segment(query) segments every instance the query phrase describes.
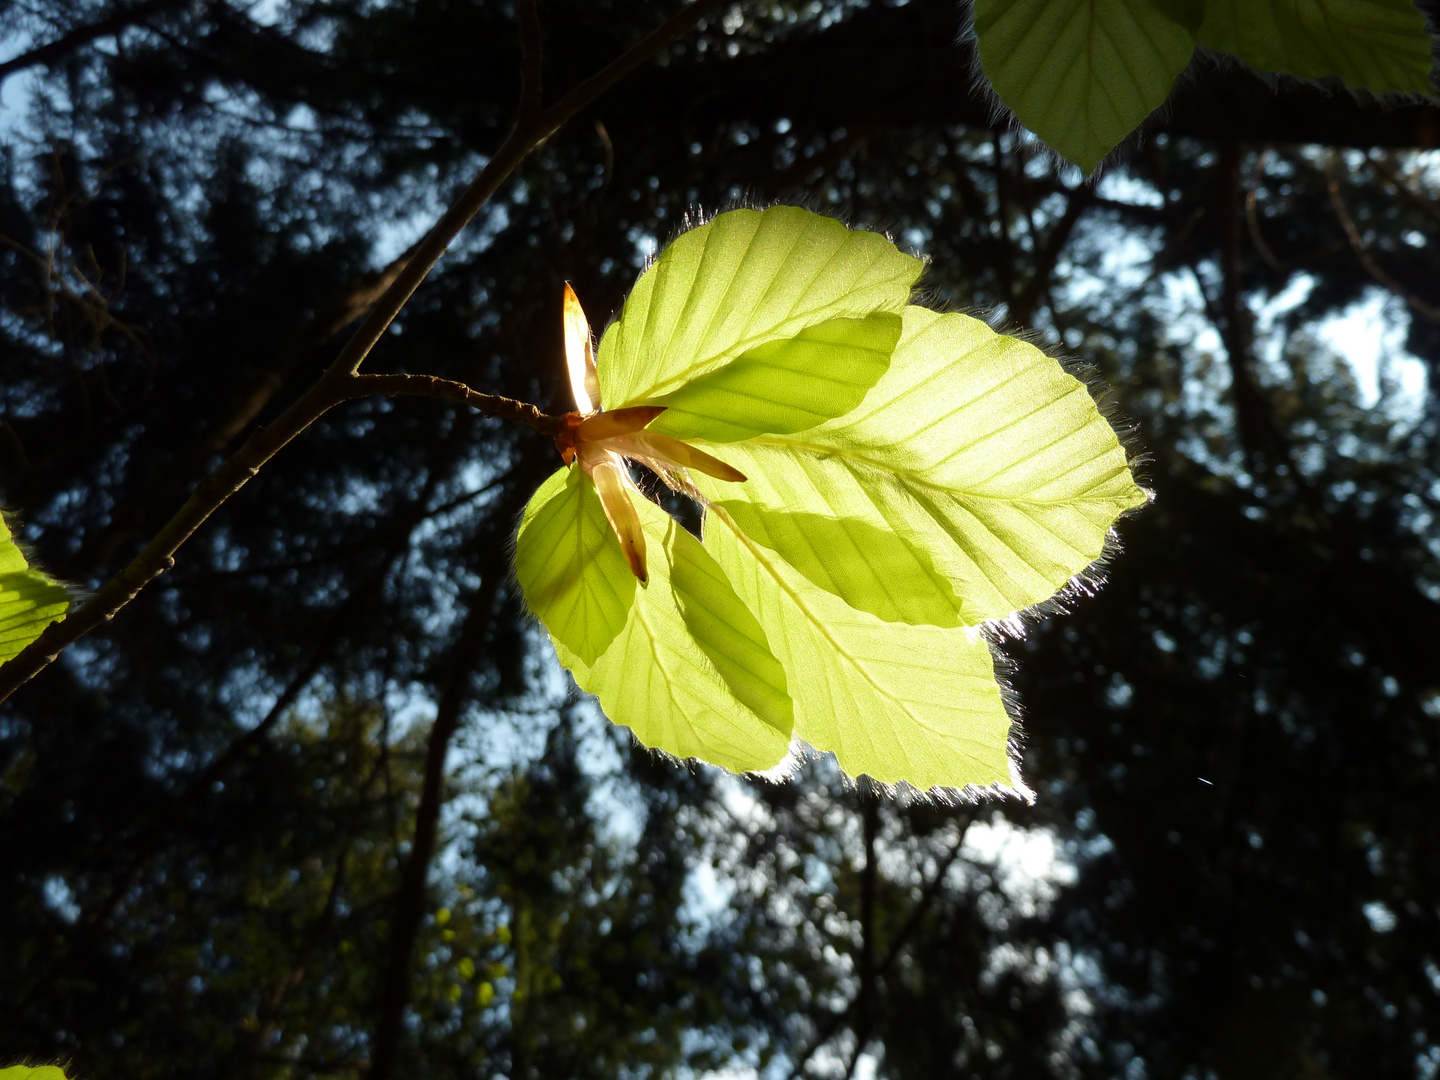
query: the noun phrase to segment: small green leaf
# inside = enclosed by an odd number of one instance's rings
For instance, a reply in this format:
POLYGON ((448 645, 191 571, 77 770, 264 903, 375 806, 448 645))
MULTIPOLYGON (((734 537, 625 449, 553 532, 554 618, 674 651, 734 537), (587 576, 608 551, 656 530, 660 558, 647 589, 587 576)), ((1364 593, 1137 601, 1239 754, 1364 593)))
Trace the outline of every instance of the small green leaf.
POLYGON ((67 1080, 65 1072, 61 1067, 52 1065, 42 1066, 34 1066, 18 1065, 0 1069, 0 1080, 67 1080))
POLYGON ((918 788, 1013 785, 1008 743, 1011 722, 997 684, 990 650, 979 630, 963 627, 948 629, 890 623, 856 609, 814 585, 743 532, 720 510, 707 513, 706 544, 742 599, 757 616, 795 688, 795 733, 816 749, 834 751, 843 770, 854 777, 865 773, 884 783, 908 782, 918 788))
POLYGON ((764 508, 748 501, 728 500, 718 504, 747 536, 775 551, 814 584, 838 596, 857 609, 869 612, 886 621, 954 627, 959 624, 960 603, 949 580, 935 569, 927 553, 910 545, 902 536, 853 517, 764 508))
MULTIPOLYGON (((996 333, 977 319, 911 307, 905 313, 904 332, 886 374, 854 412, 796 435, 769 435, 725 447, 728 458, 750 478, 744 485, 723 485, 695 476, 702 493, 722 503, 749 502, 769 513, 805 513, 865 522, 900 541, 891 548, 893 581, 924 572, 928 564, 898 557, 898 546, 925 553, 929 566, 952 583, 964 624, 1000 619, 1048 599, 1102 555, 1112 523, 1126 510, 1142 505, 1148 496, 1133 481, 1123 447, 1082 383, 1032 344, 996 333)), ((776 546, 786 558, 803 556, 802 546, 776 546)), ((888 572, 877 558, 873 574, 888 572)), ((917 575, 906 589, 924 587, 917 575)), ((835 554, 816 547, 817 558, 835 554)))
POLYGON ((31 568, 14 539, 2 516, 0 516, 0 663, 4 663, 19 653, 40 635, 46 627, 61 617, 69 607, 69 597, 65 588, 37 569, 31 568))
POLYGON ((557 639, 589 665, 599 658, 625 625, 637 584, 607 520, 596 489, 577 465, 553 473, 529 501, 518 532, 515 557, 516 575, 531 609, 557 639))
POLYGON ((557 639, 556 652, 582 689, 594 694, 611 721, 630 728, 642 744, 682 757, 696 757, 737 772, 768 769, 781 761, 788 749, 794 716, 784 669, 772 652, 764 632, 713 558, 700 544, 650 501, 640 499, 636 506, 652 550, 650 587, 637 591, 625 627, 594 665, 586 665, 557 639))
POLYGON ((865 318, 878 312, 900 313, 923 266, 921 260, 903 254, 883 235, 848 229, 833 219, 792 207, 778 206, 763 211, 731 210, 681 235, 662 252, 638 280, 618 320, 605 332, 596 358, 598 378, 606 408, 614 409, 654 400, 768 342, 795 337, 807 328, 838 318, 865 318))
POLYGON ((1423 16, 1411 0, 1207 0, 1198 41, 1210 48, 1235 55, 1257 69, 1311 78, 1338 76, 1351 86, 1376 92, 1399 91, 1430 93, 1431 45, 1423 16))
POLYGON ((885 372, 901 331, 901 315, 879 312, 867 318, 836 318, 802 330, 796 337, 769 342, 748 351, 733 362, 690 381, 680 389, 650 402, 667 408, 650 429, 679 438, 731 442, 767 433, 794 433, 851 411, 885 372))
POLYGON ((1087 175, 1164 101, 1194 52, 1197 6, 1177 0, 975 0, 974 23, 981 67, 1002 101, 1022 123, 1087 175))

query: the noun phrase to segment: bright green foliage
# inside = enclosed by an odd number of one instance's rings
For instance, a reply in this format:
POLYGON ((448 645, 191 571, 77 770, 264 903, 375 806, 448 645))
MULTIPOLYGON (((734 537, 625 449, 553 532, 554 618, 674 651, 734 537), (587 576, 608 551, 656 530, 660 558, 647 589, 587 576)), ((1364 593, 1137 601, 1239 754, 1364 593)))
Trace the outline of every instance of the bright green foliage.
POLYGON ((781 504, 772 509, 738 497, 714 502, 743 533, 760 545, 771 549, 817 586, 844 599, 851 606, 891 622, 945 626, 959 625, 960 603, 947 579, 936 570, 927 552, 912 545, 902 536, 855 516, 787 510, 781 504))
POLYGON ((901 332, 901 316, 881 312, 862 319, 838 318, 809 327, 793 337, 765 343, 750 350, 733 362, 694 379, 681 388, 650 403, 667 406, 667 411, 649 428, 678 438, 730 442, 768 433, 794 433, 851 411, 885 372, 901 332))
POLYGON ((596 359, 605 409, 652 402, 763 344, 793 338, 806 329, 836 318, 865 318, 878 312, 900 313, 923 266, 920 260, 903 254, 879 234, 848 230, 835 220, 788 206, 763 211, 741 210, 726 213, 679 236, 640 277, 620 317, 604 334, 596 359))
POLYGON ((588 664, 594 663, 625 625, 636 584, 610 528, 594 486, 583 481, 579 468, 553 474, 529 503, 520 527, 516 553, 516 574, 531 607, 554 637, 588 664))
POLYGON ((584 664, 557 641, 557 651, 581 688, 595 694, 611 720, 631 728, 642 743, 684 757, 696 757, 737 771, 766 769, 779 763, 788 749, 794 716, 785 671, 771 652, 766 635, 711 556, 700 543, 653 504, 641 499, 637 506, 652 550, 664 556, 652 559, 649 585, 636 591, 629 619, 621 633, 594 666, 584 664))
MULTIPOLYGON (((971 625, 1011 615, 1050 598, 1102 554, 1110 526, 1121 513, 1146 501, 1127 468, 1125 452, 1081 382, 1033 345, 995 332, 978 319, 909 307, 903 336, 886 375, 854 413, 798 435, 764 437, 727 449, 727 459, 752 479, 740 486, 700 482, 704 493, 728 507, 737 501, 867 523, 927 555, 929 562, 896 558, 894 544, 874 562, 882 586, 915 593, 935 571, 948 578, 960 600, 959 620, 971 625)), ((804 540, 778 551, 798 567, 804 565, 804 540)))
POLYGON ((17 1065, 5 1068, 0 1068, 0 1080, 67 1080, 65 1072, 61 1067, 52 1065, 44 1066, 17 1065))
POLYGON ((1165 100, 1176 77, 1190 62, 1199 20, 1198 6, 1158 0, 975 0, 975 23, 981 67, 1001 98, 1019 120, 1087 174, 1165 100))
POLYGON ((922 789, 934 786, 1013 785, 1007 746, 1010 724, 987 643, 975 628, 942 629, 890 623, 855 609, 814 585, 738 530, 722 511, 707 516, 706 542, 746 603, 754 609, 795 686, 795 734, 817 749, 834 751, 842 768, 851 775, 867 774, 883 782, 907 782, 922 789))
MULTIPOLYGON (((637 491, 631 492, 650 554, 648 583, 637 586, 581 465, 557 472, 526 510, 517 545, 517 576, 576 682, 648 746, 741 770, 769 768, 784 758, 792 732, 818 750, 834 752, 847 773, 918 786, 1016 786, 1010 763, 1010 720, 982 626, 1048 600, 1102 555, 1115 519, 1145 502, 1118 439, 1081 382, 1033 345, 996 333, 977 319, 918 308, 857 312, 851 304, 891 303, 858 274, 860 299, 783 283, 773 273, 766 286, 786 296, 787 311, 824 311, 827 316, 802 325, 789 314, 768 318, 778 337, 734 331, 729 301, 706 301, 704 320, 724 329, 716 341, 673 319, 645 322, 628 303, 617 327, 670 327, 653 345, 676 385, 668 394, 637 399, 667 406, 649 430, 688 440, 690 451, 671 442, 667 480, 705 501, 704 546, 637 491), (685 454, 701 448, 745 476, 744 482, 677 470, 685 454), (668 344, 683 333, 690 356, 668 344)), ((643 276, 642 312, 668 281, 725 279, 725 291, 750 296, 737 270, 775 219, 811 282, 829 282, 802 245, 814 238, 836 261, 863 249, 870 265, 907 265, 884 240, 789 208, 719 216, 697 243, 684 235, 643 276)), ((637 401, 613 390, 603 345, 598 375, 604 401, 637 401)), ((635 352, 631 383, 656 384, 644 374, 645 350, 635 352)), ((638 441, 615 453, 650 453, 638 441)), ((612 358, 624 347, 610 331, 612 358)))
POLYGON ((0 663, 7 661, 25 648, 50 624, 62 616, 70 603, 66 590, 39 570, 30 567, 1 515, 0 518, 0 663))
POLYGON ((1377 92, 1395 91, 1430 92, 1431 49, 1423 16, 1409 0, 1214 0, 1207 0, 1198 41, 1211 48, 1236 55, 1258 69, 1312 78, 1338 75, 1349 85, 1377 92))

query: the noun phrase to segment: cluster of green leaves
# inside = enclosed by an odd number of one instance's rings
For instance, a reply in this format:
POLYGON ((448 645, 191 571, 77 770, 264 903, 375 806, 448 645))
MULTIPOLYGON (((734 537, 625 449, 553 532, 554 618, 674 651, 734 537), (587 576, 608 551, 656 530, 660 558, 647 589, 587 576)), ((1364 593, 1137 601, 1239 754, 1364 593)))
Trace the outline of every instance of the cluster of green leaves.
POLYGON ((1164 101, 1199 45, 1237 58, 1259 70, 1313 79, 1337 76, 1349 87, 1376 92, 1431 93, 1431 44, 1423 17, 1410 0, 976 0, 974 24, 982 70, 1005 105, 1026 126, 1088 174, 1164 101))
POLYGON ((0 514, 0 665, 12 658, 39 636, 46 626, 60 618, 66 611, 69 601, 65 588, 31 565, 15 541, 5 519, 0 514))
POLYGON ((794 207, 728 212, 682 235, 647 269, 599 346, 596 367, 602 403, 611 409, 665 405, 648 430, 706 448, 746 475, 743 482, 660 474, 703 505, 703 543, 643 497, 635 500, 651 560, 648 582, 631 575, 599 494, 578 463, 559 470, 541 486, 523 515, 516 550, 517 578, 575 680, 647 746, 741 771, 770 769, 785 757, 793 736, 836 756, 845 772, 918 787, 1013 786, 1007 710, 983 627, 1049 599, 1100 557, 1115 519, 1144 502, 1119 441, 1080 381, 1036 347, 960 314, 939 314, 908 303, 923 264, 884 239, 794 207))

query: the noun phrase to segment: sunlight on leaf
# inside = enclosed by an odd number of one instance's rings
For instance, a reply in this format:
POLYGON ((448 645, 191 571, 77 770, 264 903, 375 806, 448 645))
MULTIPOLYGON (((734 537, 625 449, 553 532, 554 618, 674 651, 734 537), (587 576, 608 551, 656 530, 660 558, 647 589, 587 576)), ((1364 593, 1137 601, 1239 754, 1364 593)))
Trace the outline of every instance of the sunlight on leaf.
POLYGON ((778 764, 788 750, 794 715, 785 670, 773 654, 764 631, 712 557, 700 543, 651 502, 638 499, 637 508, 654 552, 649 586, 635 592, 625 627, 595 664, 586 664, 556 640, 557 653, 582 689, 595 694, 611 721, 630 728, 642 744, 681 757, 696 757, 735 771, 762 770, 778 764))
MULTIPOLYGON (((726 447, 730 460, 752 479, 741 487, 723 488, 701 481, 702 492, 728 506, 744 500, 773 512, 801 512, 862 522, 898 540, 875 552, 871 575, 899 584, 926 564, 895 557, 900 545, 926 553, 928 564, 952 584, 964 623, 1001 619, 1048 599, 1102 555, 1113 521, 1148 498, 1131 477, 1124 449, 1081 382, 1033 345, 995 332, 978 319, 907 308, 903 335, 886 374, 854 413, 794 436, 767 436, 726 447)), ((776 547, 783 556, 805 551, 800 544, 776 547)), ((913 578, 906 591, 920 591, 925 581, 913 578)))
POLYGON ((515 570, 528 604, 555 637, 586 663, 594 663, 624 626, 637 583, 606 518, 594 485, 586 482, 579 467, 570 467, 554 473, 533 496, 523 515, 516 543, 515 570))
POLYGON ((762 211, 736 209, 679 236, 639 278, 618 320, 604 333, 597 356, 598 380, 608 407, 615 408, 652 401, 766 343, 792 337, 813 326, 836 318, 865 318, 878 312, 900 313, 924 264, 900 252, 883 235, 848 229, 836 220, 782 205, 762 211))
POLYGON ((65 588, 37 569, 31 568, 0 514, 0 664, 11 659, 37 638, 47 626, 63 616, 69 605, 69 597, 65 588))
MULTIPOLYGON (((1083 384, 1041 350, 966 316, 903 306, 919 264, 882 239, 793 208, 726 213, 673 243, 646 273, 599 349, 596 390, 575 389, 576 401, 619 401, 615 411, 570 414, 555 441, 564 458, 579 464, 550 478, 528 507, 517 543, 517 577, 577 684, 647 746, 741 771, 769 769, 784 758, 792 735, 836 756, 846 773, 915 786, 1022 791, 1011 762, 1011 722, 983 626, 1047 601, 1104 555, 1118 516, 1145 503, 1118 437, 1083 384), (626 459, 644 464, 675 491, 702 501, 704 545, 641 493, 626 471, 626 459)), ((566 290, 568 368, 576 384, 586 375, 584 313, 566 290)))
POLYGON ((988 646, 978 629, 945 629, 889 623, 854 608, 808 581, 744 534, 720 511, 707 516, 706 543, 746 604, 754 611, 791 680, 795 702, 795 734, 817 749, 832 751, 848 775, 867 774, 884 783, 907 782, 918 788, 1012 785, 1008 742, 1011 720, 1004 705, 988 646))
POLYGON ((691 381, 678 390, 654 401, 668 410, 650 429, 680 438, 730 442, 768 433, 794 433, 851 411, 885 372, 901 332, 902 319, 898 314, 878 313, 863 319, 833 319, 805 329, 792 338, 775 341, 753 348, 731 363, 691 381))

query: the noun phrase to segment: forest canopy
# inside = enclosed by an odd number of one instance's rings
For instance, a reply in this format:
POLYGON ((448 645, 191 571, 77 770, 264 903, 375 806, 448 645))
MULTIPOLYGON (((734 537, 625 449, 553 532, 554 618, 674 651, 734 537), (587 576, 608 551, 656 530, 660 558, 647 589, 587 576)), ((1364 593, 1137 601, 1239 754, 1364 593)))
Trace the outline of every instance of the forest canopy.
MULTIPOLYGON (((989 628, 1009 690, 1023 706, 1017 753, 1034 802, 895 798, 816 754, 786 783, 734 777, 645 752, 568 679, 524 603, 511 566, 522 508, 560 461, 552 437, 448 397, 374 394, 330 407, 223 503, 143 591, 0 705, 0 1063, 64 1062, 72 1076, 962 1076, 1422 1077, 1440 1073, 1440 786, 1440 537, 1436 530, 1440 339, 1440 109, 1422 96, 1375 99, 1356 78, 1319 86, 1219 58, 1253 47, 1204 14, 1164 92, 1090 161, 1029 116, 987 64, 987 7, 914 1, 715 5, 536 143, 495 190, 364 361, 376 377, 436 376, 559 415, 572 408, 559 307, 567 281, 603 330, 653 255, 694 223, 735 207, 801 206, 925 255, 924 305, 1023 333, 1095 386, 1154 502, 1120 524, 1100 590, 1073 590, 1058 609, 989 628), (1022 122, 1000 116, 976 65, 1022 122)), ((0 574, 49 573, 84 603, 133 561, 213 472, 316 385, 446 206, 500 156, 536 85, 547 109, 681 11, 681 3, 15 0, 0 57, 0 497, 0 574)))

